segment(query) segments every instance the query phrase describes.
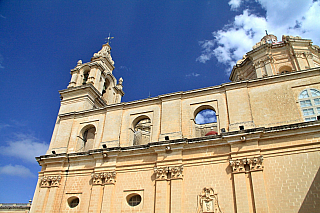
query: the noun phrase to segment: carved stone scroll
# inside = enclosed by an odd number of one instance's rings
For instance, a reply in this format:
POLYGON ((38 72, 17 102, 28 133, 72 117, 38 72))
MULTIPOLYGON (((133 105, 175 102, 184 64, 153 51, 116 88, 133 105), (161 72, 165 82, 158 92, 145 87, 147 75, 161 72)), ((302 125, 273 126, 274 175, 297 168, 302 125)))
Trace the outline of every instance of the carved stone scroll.
POLYGON ((154 172, 156 175, 156 180, 166 180, 168 177, 169 168, 167 167, 154 167, 154 172))
POLYGON ((218 201, 218 197, 216 193, 215 194, 213 188, 209 187, 204 187, 200 195, 198 195, 198 200, 199 204, 198 213, 222 213, 218 201))
POLYGON ((116 172, 114 171, 112 172, 110 172, 104 173, 104 179, 105 177, 104 181, 105 179, 105 184, 114 184, 116 181, 116 172))
POLYGON ((263 160, 263 156, 258 156, 260 157, 255 157, 251 159, 249 159, 247 160, 250 167, 250 171, 255 171, 264 169, 263 168, 263 164, 262 166, 263 160))
POLYGON ((183 170, 183 166, 178 166, 176 167, 169 167, 169 171, 171 172, 171 179, 179 179, 183 178, 183 173, 182 175, 183 170))
POLYGON ((41 186, 43 188, 48 187, 46 188, 53 187, 58 187, 60 183, 61 179, 61 178, 60 174, 59 176, 43 176, 41 179, 40 187, 41 186))
POLYGON ((232 167, 232 171, 235 172, 245 172, 245 168, 244 167, 247 162, 247 159, 245 158, 243 159, 229 160, 230 166, 232 167))
POLYGON ((94 173, 92 175, 92 184, 95 185, 102 185, 111 184, 115 184, 116 180, 116 171, 111 171, 113 172, 94 173))
POLYGON ((263 156, 257 156, 259 157, 248 158, 238 159, 232 160, 234 159, 229 160, 229 163, 232 168, 233 173, 245 172, 245 165, 249 165, 249 170, 252 171, 256 171, 263 170, 263 164, 262 166, 263 160, 263 156))
POLYGON ((156 180, 161 180, 178 179, 182 179, 183 177, 183 166, 181 165, 182 166, 168 167, 154 167, 154 172, 156 175, 156 180))

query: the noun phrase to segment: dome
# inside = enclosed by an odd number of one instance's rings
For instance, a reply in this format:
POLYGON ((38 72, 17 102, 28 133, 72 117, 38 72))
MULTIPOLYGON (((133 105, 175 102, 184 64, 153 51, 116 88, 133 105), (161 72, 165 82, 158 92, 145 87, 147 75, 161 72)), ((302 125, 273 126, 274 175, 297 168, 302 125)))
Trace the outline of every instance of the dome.
POLYGON ((205 136, 215 135, 219 134, 215 131, 209 131, 205 136))

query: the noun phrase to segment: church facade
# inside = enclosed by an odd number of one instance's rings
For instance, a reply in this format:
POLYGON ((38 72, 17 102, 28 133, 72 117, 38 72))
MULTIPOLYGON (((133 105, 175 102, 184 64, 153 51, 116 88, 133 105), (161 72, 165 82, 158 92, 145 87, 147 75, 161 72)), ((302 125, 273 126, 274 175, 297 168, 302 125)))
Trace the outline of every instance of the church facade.
POLYGON ((311 40, 290 36, 283 36, 280 42, 274 35, 266 35, 234 66, 230 76, 231 82, 215 86, 189 91, 172 93, 146 99, 129 102, 121 102, 123 91, 123 78, 117 80, 113 75, 114 63, 111 56, 111 47, 107 44, 86 63, 79 62, 71 72, 72 77, 67 89, 59 91, 61 96, 61 105, 48 151, 45 155, 36 158, 41 167, 31 209, 31 213, 69 212, 113 212, 178 213, 257 212, 316 212, 320 207, 320 65, 320 48, 312 44, 311 40), (201 123, 195 118, 205 110, 213 117, 209 123, 201 123))

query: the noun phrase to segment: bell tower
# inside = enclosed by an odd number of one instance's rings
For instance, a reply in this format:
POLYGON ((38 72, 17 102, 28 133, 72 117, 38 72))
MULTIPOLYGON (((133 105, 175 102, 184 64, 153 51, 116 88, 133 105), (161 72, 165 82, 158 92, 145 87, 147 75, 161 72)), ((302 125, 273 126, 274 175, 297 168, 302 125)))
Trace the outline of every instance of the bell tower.
POLYGON ((124 79, 120 78, 117 84, 117 80, 113 74, 114 66, 114 62, 111 56, 111 48, 108 42, 102 45, 102 49, 93 55, 90 62, 84 63, 80 59, 77 63, 77 66, 71 70, 71 81, 70 81, 67 89, 59 91, 61 98, 61 105, 59 114, 62 114, 71 112, 87 110, 121 102, 121 99, 124 94, 122 84, 124 79))

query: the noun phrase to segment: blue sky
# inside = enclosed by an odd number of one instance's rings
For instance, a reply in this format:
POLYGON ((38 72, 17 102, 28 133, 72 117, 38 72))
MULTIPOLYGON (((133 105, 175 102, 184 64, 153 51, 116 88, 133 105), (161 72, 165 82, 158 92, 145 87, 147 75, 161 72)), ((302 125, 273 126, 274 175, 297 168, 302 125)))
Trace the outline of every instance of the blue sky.
POLYGON ((47 1, 10 1, 2 0, 0 4, 0 86, 1 96, 0 131, 1 135, 0 146, 0 202, 27 202, 33 195, 37 178, 37 173, 40 169, 34 157, 44 154, 50 141, 59 106, 59 97, 58 90, 65 89, 70 81, 70 69, 74 68, 79 59, 87 63, 95 52, 99 51, 109 33, 116 38, 111 41, 112 55, 115 65, 114 75, 118 78, 123 77, 124 93, 123 102, 147 98, 150 92, 152 97, 171 92, 195 89, 228 82, 228 76, 234 63, 242 57, 265 33, 266 29, 281 40, 282 34, 299 35, 305 38, 313 39, 314 43, 319 45, 320 23, 320 1, 304 0, 268 0, 194 1, 153 1, 149 0, 123 1, 114 0, 78 1, 55 0, 47 1))

